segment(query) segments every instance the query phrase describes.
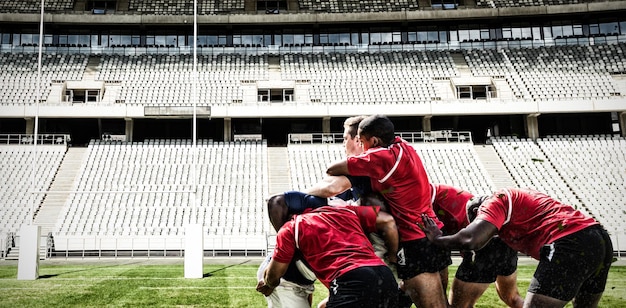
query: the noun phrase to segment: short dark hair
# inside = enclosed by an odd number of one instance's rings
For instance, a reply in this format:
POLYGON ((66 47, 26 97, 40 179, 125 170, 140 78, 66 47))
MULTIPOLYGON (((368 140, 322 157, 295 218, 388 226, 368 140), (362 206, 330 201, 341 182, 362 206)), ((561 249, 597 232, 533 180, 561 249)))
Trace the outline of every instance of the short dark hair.
POLYGON ((351 138, 355 138, 357 134, 360 122, 368 116, 362 115, 359 116, 355 116, 347 118, 344 122, 344 128, 347 128, 351 138))
POLYGON ((278 194, 269 198, 267 202, 268 211, 268 215, 271 223, 276 231, 277 231, 288 221, 289 217, 287 203, 286 205, 284 194, 278 194))
POLYGON ((466 204, 466 210, 468 221, 471 222, 477 217, 477 213, 478 209, 482 204, 485 200, 489 198, 489 196, 484 195, 482 196, 475 196, 468 200, 466 204))
POLYGON ((383 144, 380 146, 387 146, 394 142, 393 141, 395 137, 394 125, 388 117, 384 115, 372 115, 362 120, 359 125, 360 135, 368 137, 378 137, 383 144))

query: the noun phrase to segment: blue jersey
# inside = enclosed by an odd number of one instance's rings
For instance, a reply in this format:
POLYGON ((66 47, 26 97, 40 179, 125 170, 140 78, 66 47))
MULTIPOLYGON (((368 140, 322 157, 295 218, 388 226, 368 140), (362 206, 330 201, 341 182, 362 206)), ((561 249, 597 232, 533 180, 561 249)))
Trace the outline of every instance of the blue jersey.
POLYGON ((370 178, 365 176, 347 176, 351 184, 351 188, 339 194, 334 197, 347 201, 351 200, 355 201, 359 199, 364 195, 372 192, 370 178))
MULTIPOLYGON (((285 202, 287 206, 289 214, 300 214, 307 209, 312 209, 328 205, 328 199, 311 195, 298 191, 288 191, 284 193, 285 202)), ((338 198, 347 201, 355 201, 365 194, 369 193, 372 191, 369 177, 361 176, 347 176, 351 184, 351 188, 332 198, 338 198)))
POLYGON ((310 195, 297 191, 289 191, 284 193, 285 202, 287 206, 289 214, 301 214, 305 209, 309 209, 316 208, 323 206, 328 205, 327 199, 319 197, 310 195))

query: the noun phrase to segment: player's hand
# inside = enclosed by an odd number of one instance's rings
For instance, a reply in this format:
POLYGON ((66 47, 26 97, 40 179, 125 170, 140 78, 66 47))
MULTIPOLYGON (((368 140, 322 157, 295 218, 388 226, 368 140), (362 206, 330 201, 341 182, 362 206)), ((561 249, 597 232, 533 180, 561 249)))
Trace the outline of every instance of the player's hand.
POLYGON ((260 280, 257 285, 256 290, 257 291, 261 293, 265 296, 269 296, 273 292, 275 288, 269 287, 271 286, 266 285, 264 280, 260 280))
POLYGON ((438 227, 434 220, 433 220, 428 216, 426 214, 422 214, 422 217, 423 225, 419 225, 425 233, 429 240, 432 241, 437 238, 441 236, 442 236, 442 232, 438 227))

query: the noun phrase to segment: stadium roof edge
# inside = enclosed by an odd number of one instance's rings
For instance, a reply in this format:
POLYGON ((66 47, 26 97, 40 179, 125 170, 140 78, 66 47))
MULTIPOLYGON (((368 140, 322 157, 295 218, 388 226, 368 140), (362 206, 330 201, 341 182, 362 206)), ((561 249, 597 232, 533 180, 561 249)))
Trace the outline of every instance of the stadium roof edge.
MULTIPOLYGON (((340 14, 330 13, 264 14, 235 14, 213 15, 198 15, 198 23, 203 25, 220 24, 255 24, 259 25, 294 24, 326 24, 370 22, 400 22, 438 20, 461 20, 466 19, 533 16, 542 16, 583 13, 613 12, 626 9, 626 0, 597 2, 567 5, 515 7, 489 9, 481 8, 469 8, 454 10, 427 10, 392 12, 371 12, 340 14)), ((114 14, 96 15, 84 13, 53 13, 45 13, 44 23, 65 24, 118 24, 141 24, 166 25, 192 23, 193 15, 160 15, 128 14, 120 12, 114 14)), ((0 13, 0 23, 34 23, 39 22, 39 14, 0 13)))

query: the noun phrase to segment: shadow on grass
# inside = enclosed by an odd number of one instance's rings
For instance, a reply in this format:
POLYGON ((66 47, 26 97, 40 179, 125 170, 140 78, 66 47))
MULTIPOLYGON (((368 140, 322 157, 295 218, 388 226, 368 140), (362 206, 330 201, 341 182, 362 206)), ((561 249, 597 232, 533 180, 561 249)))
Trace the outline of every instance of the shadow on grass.
POLYGON ((69 271, 53 274, 40 275, 38 279, 47 279, 57 277, 61 275, 69 274, 74 273, 90 271, 97 269, 112 268, 121 266, 125 266, 135 264, 142 263, 140 262, 132 262, 130 263, 118 264, 114 264, 103 266, 99 266, 95 267, 89 266, 89 268, 80 269, 76 270, 69 271))
POLYGON ((213 271, 203 274, 203 278, 205 278, 213 276, 213 274, 227 269, 233 267, 243 265, 249 262, 249 260, 247 260, 240 263, 228 265, 217 269, 213 271))

